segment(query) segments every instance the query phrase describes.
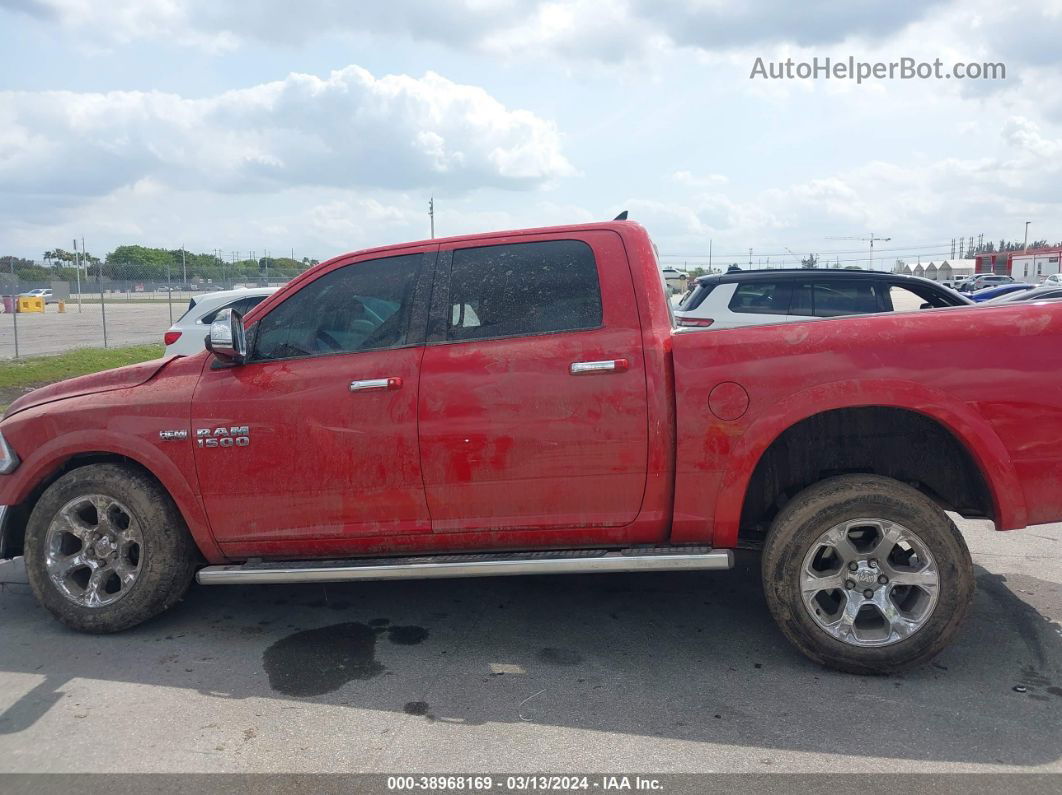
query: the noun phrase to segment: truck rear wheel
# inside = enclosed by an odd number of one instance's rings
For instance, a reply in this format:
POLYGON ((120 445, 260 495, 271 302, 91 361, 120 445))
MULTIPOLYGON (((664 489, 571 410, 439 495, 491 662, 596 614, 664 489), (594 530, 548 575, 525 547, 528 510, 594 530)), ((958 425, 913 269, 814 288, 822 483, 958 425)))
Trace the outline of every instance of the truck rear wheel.
POLYGON ((964 540, 949 517, 920 491, 892 479, 873 475, 849 475, 830 478, 807 488, 784 506, 772 524, 763 550, 762 571, 764 590, 771 613, 787 638, 809 658, 839 670, 861 674, 883 674, 915 667, 931 659, 952 640, 968 610, 974 590, 972 562, 964 540))
POLYGON ((132 627, 171 607, 185 594, 194 573, 197 552, 178 509, 164 489, 140 469, 114 464, 85 465, 61 477, 42 494, 28 521, 24 553, 28 578, 38 600, 60 621, 75 629, 96 633, 109 633, 132 627))

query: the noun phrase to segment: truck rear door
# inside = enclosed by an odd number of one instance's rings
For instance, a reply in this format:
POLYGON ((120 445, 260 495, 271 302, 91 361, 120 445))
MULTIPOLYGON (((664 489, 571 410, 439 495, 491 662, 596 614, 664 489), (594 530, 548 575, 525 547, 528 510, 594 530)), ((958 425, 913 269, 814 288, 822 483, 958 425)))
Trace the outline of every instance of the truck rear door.
POLYGON ((442 246, 436 271, 427 346, 422 362, 419 407, 420 446, 426 494, 434 532, 603 527, 619 527, 633 521, 640 511, 646 480, 647 444, 646 380, 640 327, 629 267, 620 237, 609 230, 564 233, 563 239, 540 235, 468 241, 442 246))

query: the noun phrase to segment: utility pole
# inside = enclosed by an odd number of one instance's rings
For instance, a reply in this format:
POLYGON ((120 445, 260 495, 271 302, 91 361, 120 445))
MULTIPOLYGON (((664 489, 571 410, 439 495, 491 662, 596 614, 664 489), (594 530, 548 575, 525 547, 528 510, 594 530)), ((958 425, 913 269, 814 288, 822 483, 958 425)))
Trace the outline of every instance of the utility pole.
POLYGON ((711 273, 712 271, 712 248, 713 242, 710 238, 709 245, 708 272, 711 273))
POLYGON ((753 249, 751 246, 749 249, 749 258, 748 263, 750 270, 752 267, 752 263, 753 249))
POLYGON ((78 307, 79 315, 82 311, 82 303, 80 279, 80 269, 81 267, 77 249, 77 240, 73 239, 73 244, 75 256, 75 265, 78 300, 78 307))
POLYGON ((1023 251, 1027 251, 1028 235, 1029 226, 1031 222, 1026 220, 1025 225, 1025 238, 1023 246, 1023 251))
POLYGON ((428 211, 430 222, 430 235, 433 240, 435 236, 434 217, 434 205, 433 196, 431 196, 429 200, 429 207, 428 211))
POLYGON ((186 263, 185 248, 183 243, 181 248, 182 258, 182 289, 187 290, 187 274, 186 263))

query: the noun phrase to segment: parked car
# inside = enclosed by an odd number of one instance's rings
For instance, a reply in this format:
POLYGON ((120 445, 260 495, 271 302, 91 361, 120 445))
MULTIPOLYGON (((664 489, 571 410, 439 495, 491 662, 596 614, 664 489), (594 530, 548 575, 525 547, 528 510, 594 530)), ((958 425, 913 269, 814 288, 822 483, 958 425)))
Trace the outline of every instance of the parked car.
POLYGON ((975 303, 981 303, 1004 296, 1034 289, 1036 285, 1024 283, 1012 283, 986 287, 969 295, 975 303))
POLYGON ((247 288, 204 293, 190 299, 187 310, 164 334, 165 356, 182 355, 193 355, 202 351, 209 327, 220 310, 231 308, 243 315, 277 290, 276 286, 262 288, 247 288))
POLYGON ((1012 283, 1016 280, 1011 276, 988 273, 976 274, 961 281, 956 288, 959 292, 968 293, 975 292, 986 287, 1012 283))
POLYGON ((1062 287, 1062 273, 1055 273, 1047 276, 1040 284, 1041 287, 1062 287))
POLYGON ((52 289, 44 288, 38 288, 20 294, 20 297, 38 297, 44 299, 45 305, 50 304, 57 303, 59 300, 54 294, 52 289))
POLYGON ((717 330, 743 326, 804 321, 817 318, 969 305, 969 299, 932 281, 916 277, 872 271, 795 269, 737 271, 700 277, 674 313, 679 326, 710 327, 717 330))
MULTIPOLYGON (((971 602, 976 579, 967 545, 945 510, 991 519, 1000 531, 1062 520, 1058 475, 1062 466, 1062 393, 1056 386, 1062 358, 1062 304, 851 316, 713 332, 674 328, 652 243, 641 225, 621 221, 430 240, 357 252, 316 265, 242 316, 229 307, 216 314, 207 352, 134 365, 46 386, 15 400, 0 421, 0 558, 23 554, 31 589, 48 611, 72 628, 98 633, 125 630, 177 604, 195 575, 202 584, 306 582, 573 572, 712 570, 730 568, 735 546, 760 548, 766 602, 785 636, 813 660, 850 672, 891 672, 925 662, 952 640, 971 602)), ((850 287, 831 281, 824 289, 827 302, 850 287)), ((885 283, 856 275, 853 290, 885 283)))
POLYGON ((1050 300, 1062 298, 1062 284, 1055 286, 1043 286, 1033 289, 1013 292, 990 299, 983 303, 990 305, 1019 302, 1031 301, 1050 300))

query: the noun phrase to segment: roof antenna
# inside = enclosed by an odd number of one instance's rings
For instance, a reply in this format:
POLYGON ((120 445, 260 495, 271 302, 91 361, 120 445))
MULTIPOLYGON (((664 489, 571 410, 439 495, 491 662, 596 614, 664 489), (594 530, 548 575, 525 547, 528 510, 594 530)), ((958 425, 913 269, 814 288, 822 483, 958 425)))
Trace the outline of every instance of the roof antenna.
POLYGON ((616 216, 613 220, 618 221, 624 221, 628 219, 628 211, 624 210, 616 216))

